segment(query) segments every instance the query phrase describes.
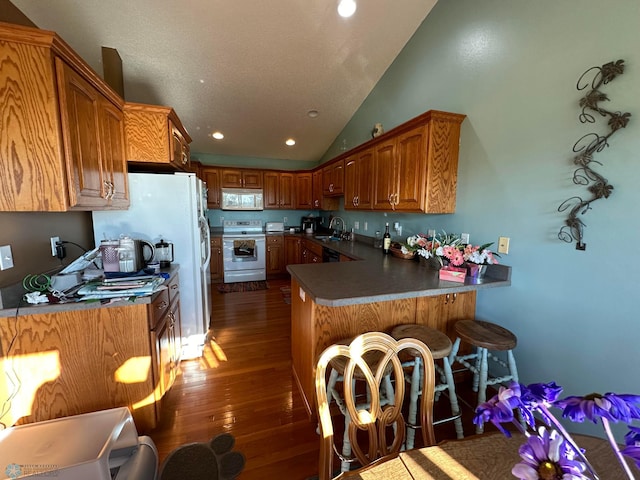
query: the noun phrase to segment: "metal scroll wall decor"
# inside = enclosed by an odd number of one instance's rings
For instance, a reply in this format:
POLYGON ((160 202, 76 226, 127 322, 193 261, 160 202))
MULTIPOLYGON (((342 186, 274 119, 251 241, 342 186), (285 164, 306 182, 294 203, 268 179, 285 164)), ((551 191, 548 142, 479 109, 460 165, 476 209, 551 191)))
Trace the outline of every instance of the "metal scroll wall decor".
POLYGON ((601 107, 599 103, 610 100, 607 96, 599 90, 601 86, 605 85, 624 72, 624 59, 604 64, 600 67, 591 67, 580 76, 577 83, 577 90, 582 91, 590 87, 589 91, 581 98, 579 104, 582 110, 579 116, 580 123, 596 123, 596 113, 603 117, 608 117, 609 132, 604 135, 596 133, 588 133, 576 141, 573 147, 574 156, 573 161, 577 167, 573 175, 573 184, 585 186, 592 196, 588 199, 584 199, 578 196, 574 196, 564 201, 558 208, 559 212, 569 211, 565 224, 560 230, 558 235, 559 239, 569 243, 575 241, 577 250, 586 250, 586 245, 583 241, 583 237, 585 224, 579 216, 583 215, 592 208, 591 204, 597 200, 609 197, 614 189, 607 179, 593 169, 592 164, 603 165, 594 159, 595 154, 609 146, 608 140, 618 130, 626 127, 631 116, 631 113, 612 112, 601 107))

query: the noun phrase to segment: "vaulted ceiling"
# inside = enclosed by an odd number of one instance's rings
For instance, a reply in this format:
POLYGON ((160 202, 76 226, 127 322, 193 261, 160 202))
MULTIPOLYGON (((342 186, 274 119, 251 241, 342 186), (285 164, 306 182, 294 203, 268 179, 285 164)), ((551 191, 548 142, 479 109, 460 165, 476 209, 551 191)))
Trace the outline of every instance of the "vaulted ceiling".
POLYGON ((173 106, 193 139, 192 152, 309 161, 318 161, 434 6, 436 0, 357 0, 357 10, 351 18, 341 18, 337 12, 337 0, 241 0, 237 1, 191 0, 172 2, 165 0, 11 0, 17 7, 41 28, 55 31, 98 72, 102 74, 101 46, 115 48, 122 59, 126 101, 173 106), (210 136, 215 130, 224 133, 224 140, 215 140, 210 136), (292 148, 284 144, 288 137, 297 140, 292 148), (309 116, 309 110, 317 110, 317 117, 309 116))

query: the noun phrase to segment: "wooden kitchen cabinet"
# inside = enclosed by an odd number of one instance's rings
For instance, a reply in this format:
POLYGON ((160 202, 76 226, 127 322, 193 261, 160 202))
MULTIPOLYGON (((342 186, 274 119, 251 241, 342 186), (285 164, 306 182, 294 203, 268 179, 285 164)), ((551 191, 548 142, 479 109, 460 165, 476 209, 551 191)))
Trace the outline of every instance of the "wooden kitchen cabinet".
POLYGON ((428 326, 444 332, 454 341, 456 337, 454 326, 455 322, 464 319, 475 319, 476 297, 476 291, 470 291, 464 292, 422 297, 417 297, 416 316, 415 323, 428 326))
POLYGON ((220 183, 220 172, 219 168, 213 167, 205 166, 201 168, 201 178, 206 183, 207 191, 207 209, 220 209, 221 202, 220 183))
POLYGON ((282 275, 286 273, 284 236, 280 234, 271 234, 266 236, 266 272, 267 278, 273 278, 282 275))
POLYGON ((295 209, 300 209, 304 210, 313 209, 313 197, 312 193, 313 187, 313 178, 311 172, 299 172, 295 174, 295 187, 294 191, 295 195, 295 209))
MULTIPOLYGON (((180 359, 180 337, 179 292, 177 272, 173 273, 166 288, 154 296, 151 303, 139 301, 110 306, 94 305, 88 308, 29 314, 22 309, 18 321, 13 317, 0 317, 0 352, 5 356, 11 342, 10 359, 13 379, 0 376, 5 385, 13 384, 16 377, 20 379, 20 387, 11 393, 16 395, 8 403, 9 408, 1 413, 0 422, 9 425, 16 423, 29 423, 123 406, 129 407, 139 432, 148 432, 156 426, 160 413, 160 399, 172 385, 180 359)), ((7 357, 0 356, 0 364, 9 365, 7 357)))
POLYGON ((322 250, 322 246, 319 244, 310 240, 303 239, 302 244, 302 263, 323 263, 322 250))
POLYGON ((373 206, 374 210, 432 213, 455 213, 460 125, 466 116, 446 112, 430 111, 382 135, 373 145, 373 167, 374 175, 373 206))
POLYGON ((323 172, 322 168, 312 171, 312 202, 313 208, 323 210, 339 210, 339 199, 336 197, 325 197, 323 191, 323 172))
POLYGON ((221 188, 263 188, 263 170, 239 169, 235 169, 221 168, 221 188))
POLYGON ((171 107, 133 103, 127 102, 124 107, 125 121, 126 153, 127 161, 134 164, 151 164, 156 165, 160 168, 164 166, 173 170, 190 171, 190 160, 189 145, 191 139, 176 113, 171 107))
POLYGON ((219 283, 223 281, 223 246, 222 237, 218 236, 211 236, 211 250, 210 273, 212 283, 219 283))
POLYGON ((0 74, 0 113, 3 125, 0 137, 0 178, 0 211, 58 211, 127 208, 128 200, 122 109, 123 101, 64 41, 53 32, 15 25, 3 24, 0 28, 0 56, 2 63, 0 74))
POLYGON ((285 249, 285 266, 290 265, 304 263, 302 256, 302 238, 298 236, 288 236, 288 235, 284 237, 285 249))
POLYGON ((295 174, 290 172, 267 171, 263 172, 263 181, 264 189, 263 193, 264 205, 264 209, 295 209, 295 174))
POLYGON ((323 194, 326 196, 341 196, 344 192, 344 159, 333 161, 329 164, 323 167, 322 170, 323 194))
POLYGON ((372 149, 368 149, 354 154, 345 159, 344 180, 344 189, 345 195, 344 206, 345 210, 370 210, 372 207, 373 158, 374 154, 372 149))

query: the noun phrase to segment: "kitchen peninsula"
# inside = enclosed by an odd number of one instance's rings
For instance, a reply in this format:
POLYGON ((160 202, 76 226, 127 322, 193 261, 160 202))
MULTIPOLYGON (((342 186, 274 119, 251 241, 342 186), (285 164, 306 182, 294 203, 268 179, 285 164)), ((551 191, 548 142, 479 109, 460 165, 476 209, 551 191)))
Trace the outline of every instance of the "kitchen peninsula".
POLYGON ((18 295, 15 305, 9 298, 0 310, 0 363, 3 373, 0 377, 0 423, 7 425, 35 422, 122 406, 130 407, 138 431, 147 432, 155 427, 160 413, 160 400, 173 383, 180 358, 180 321, 179 266, 175 263, 165 272, 170 275, 159 290, 152 295, 105 303, 98 301, 85 301, 57 304, 26 305, 18 295))
POLYGON ((476 291, 480 289, 503 287, 511 285, 511 267, 503 265, 489 265, 486 276, 480 279, 467 278, 464 284, 440 280, 437 271, 426 268, 418 262, 400 259, 387 255, 365 243, 340 241, 322 244, 356 261, 298 265, 289 265, 287 269, 291 275, 292 305, 291 316, 293 373, 304 400, 308 415, 313 418, 315 412, 315 391, 314 378, 317 359, 324 349, 337 341, 369 331, 389 331, 394 325, 414 323, 430 326, 453 336, 453 324, 461 318, 475 318, 476 291))

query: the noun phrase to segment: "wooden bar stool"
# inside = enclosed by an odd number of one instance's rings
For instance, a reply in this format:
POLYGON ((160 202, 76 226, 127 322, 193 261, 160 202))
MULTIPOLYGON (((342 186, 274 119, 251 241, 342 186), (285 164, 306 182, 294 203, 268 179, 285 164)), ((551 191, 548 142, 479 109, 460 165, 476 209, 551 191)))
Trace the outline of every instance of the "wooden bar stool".
MULTIPOLYGON (((336 403, 341 413, 345 418, 345 426, 344 430, 341 460, 341 472, 349 471, 351 463, 355 461, 352 457, 351 445, 348 432, 351 419, 345 404, 343 395, 341 395, 336 387, 337 383, 343 382, 343 376, 348 360, 346 357, 333 357, 329 363, 331 370, 327 384, 327 403, 330 404, 332 400, 336 403)), ((395 403, 395 392, 391 380, 391 375, 393 367, 390 363, 385 370, 385 374, 383 384, 384 395, 380 394, 380 405, 382 406, 395 403)), ((371 351, 364 354, 363 358, 372 371, 376 370, 379 362, 383 359, 384 355, 378 351, 371 351)), ((355 391, 357 381, 364 381, 365 378, 360 369, 355 370, 353 383, 350 387, 355 391)), ((366 401, 357 404, 358 408, 368 409, 370 407, 371 397, 369 390, 366 390, 366 401)), ((349 345, 355 337, 340 340, 334 343, 342 345, 349 345)), ((348 387, 343 385, 343 389, 348 387)))
MULTIPOLYGON (((395 326, 391 332, 391 336, 397 340, 405 338, 414 338, 424 343, 431 351, 436 371, 440 376, 440 383, 436 382, 435 389, 435 399, 437 400, 441 392, 447 389, 451 408, 451 417, 432 422, 436 425, 453 420, 457 438, 460 439, 464 438, 460 409, 455 388, 455 384, 449 360, 449 356, 452 350, 452 343, 448 336, 438 330, 423 325, 413 324, 395 326), (442 360, 443 366, 438 365, 434 360, 442 360)), ((407 353, 413 357, 411 361, 403 362, 404 367, 413 367, 411 375, 406 374, 405 380, 411 385, 409 409, 407 419, 408 425, 406 439, 406 450, 413 448, 415 435, 418 399, 422 392, 422 386, 420 382, 422 366, 419 353, 409 349, 407 353)))
MULTIPOLYGON (((486 388, 490 385, 502 384, 511 381, 518 381, 518 375, 513 350, 517 344, 517 337, 509 330, 493 323, 477 320, 461 320, 456 322, 454 326, 457 336, 448 360, 452 366, 456 361, 467 369, 473 372, 473 391, 478 393, 478 405, 486 401, 486 388), (489 360, 493 360, 509 372, 501 376, 490 376, 489 371, 489 360), (471 344, 476 349, 475 353, 459 356, 458 353, 461 341, 471 344), (492 351, 506 351, 507 362, 495 355, 492 351)), ((483 433, 483 427, 479 424, 476 428, 476 433, 483 433)))

